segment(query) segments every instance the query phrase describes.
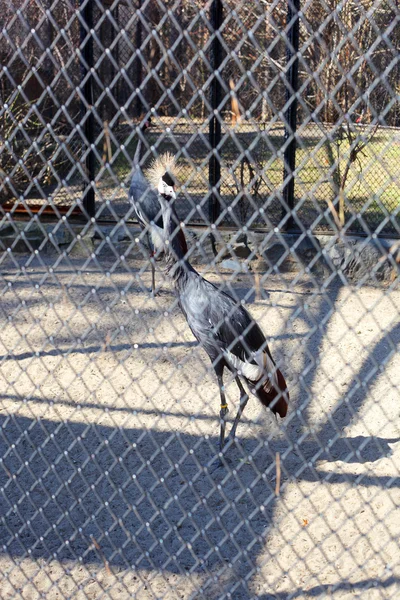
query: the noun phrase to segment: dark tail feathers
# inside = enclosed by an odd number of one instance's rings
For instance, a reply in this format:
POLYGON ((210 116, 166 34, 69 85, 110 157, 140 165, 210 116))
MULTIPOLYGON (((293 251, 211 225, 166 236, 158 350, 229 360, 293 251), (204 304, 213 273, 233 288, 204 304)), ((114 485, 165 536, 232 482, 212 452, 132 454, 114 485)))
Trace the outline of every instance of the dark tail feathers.
POLYGON ((255 382, 249 382, 250 386, 254 386, 256 395, 264 406, 268 407, 273 413, 278 414, 283 418, 286 416, 288 410, 289 394, 284 376, 278 368, 276 368, 277 381, 279 389, 277 389, 272 381, 268 377, 263 384, 255 382))

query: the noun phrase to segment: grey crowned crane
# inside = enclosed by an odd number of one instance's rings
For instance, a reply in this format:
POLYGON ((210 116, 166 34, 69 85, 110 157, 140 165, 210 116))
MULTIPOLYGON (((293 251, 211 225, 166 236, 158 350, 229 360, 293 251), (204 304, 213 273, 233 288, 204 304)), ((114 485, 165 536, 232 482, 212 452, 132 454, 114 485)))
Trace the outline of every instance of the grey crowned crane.
MULTIPOLYGON (((163 222, 157 189, 152 188, 144 175, 140 164, 142 153, 142 140, 139 133, 139 137, 133 161, 133 168, 134 168, 129 191, 129 199, 132 204, 141 229, 146 232, 150 253, 149 260, 151 264, 152 274, 152 295, 155 295, 155 277, 154 256, 159 252, 163 250, 163 222)), ((151 119, 149 116, 139 129, 144 133, 151 125, 151 119)), ((171 155, 170 160, 174 160, 171 155)))
POLYGON ((228 409, 224 388, 223 377, 225 367, 232 372, 240 392, 240 404, 229 437, 234 438, 238 424, 249 398, 242 384, 241 379, 245 381, 251 393, 255 395, 263 405, 269 407, 273 413, 285 418, 288 408, 289 394, 284 377, 275 364, 267 344, 266 338, 259 326, 247 311, 230 296, 202 277, 191 265, 185 256, 187 252, 186 241, 174 208, 175 192, 173 165, 161 157, 153 163, 148 175, 150 183, 158 189, 163 218, 165 246, 166 270, 174 285, 181 309, 193 334, 210 358, 217 377, 220 393, 220 430, 219 449, 223 451, 225 439, 226 417, 228 409))

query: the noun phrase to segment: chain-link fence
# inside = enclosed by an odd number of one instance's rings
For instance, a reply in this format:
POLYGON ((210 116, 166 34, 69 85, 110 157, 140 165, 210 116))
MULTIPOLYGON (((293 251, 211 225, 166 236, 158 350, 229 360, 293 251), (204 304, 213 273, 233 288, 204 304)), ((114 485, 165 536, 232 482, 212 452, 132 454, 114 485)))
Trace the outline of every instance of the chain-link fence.
POLYGON ((399 203, 400 113, 398 104, 400 13, 395 0, 208 2, 141 0, 1 2, 0 134, 0 322, 0 534, 1 598, 91 598, 182 599, 397 598, 400 594, 399 528, 400 478, 399 384, 399 203), (176 158, 155 172, 150 163, 168 151, 176 158))
POLYGON ((87 213, 100 219, 114 219, 128 212, 127 191, 140 118, 153 111, 154 127, 147 140, 147 158, 170 146, 181 158, 181 181, 188 204, 182 213, 190 222, 203 222, 204 209, 207 217, 224 225, 280 226, 287 229, 335 230, 335 208, 346 231, 398 235, 398 187, 397 168, 399 143, 398 62, 398 7, 396 2, 326 3, 271 2, 239 5, 219 2, 204 6, 193 3, 124 2, 104 3, 90 1, 79 4, 5 3, 1 46, 2 62, 1 90, 3 105, 0 124, 3 140, 0 166, 4 175, 0 196, 16 210, 52 204, 81 209, 83 188, 87 213), (255 213, 262 206, 265 213, 255 213))

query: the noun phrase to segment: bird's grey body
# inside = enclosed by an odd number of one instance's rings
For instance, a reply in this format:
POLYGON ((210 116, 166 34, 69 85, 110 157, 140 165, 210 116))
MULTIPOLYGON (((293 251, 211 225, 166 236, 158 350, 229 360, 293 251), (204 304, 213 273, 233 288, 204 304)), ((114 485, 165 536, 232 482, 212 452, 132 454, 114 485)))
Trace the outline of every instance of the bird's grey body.
MULTIPOLYGON (((142 140, 139 138, 133 161, 133 171, 129 191, 129 200, 132 205, 139 224, 142 230, 146 232, 150 254, 149 259, 151 263, 152 271, 152 293, 155 293, 155 281, 154 254, 163 250, 163 222, 160 204, 157 191, 151 187, 142 170, 141 165, 142 140)), ((142 129, 145 130, 150 126, 146 121, 142 129)))
MULTIPOLYGON (((250 389, 264 405, 283 417, 286 415, 289 396, 283 375, 275 365, 268 347, 266 338, 261 329, 245 308, 230 296, 202 277, 191 265, 186 258, 186 242, 173 206, 160 193, 159 199, 162 208, 166 249, 167 271, 174 284, 180 307, 193 334, 210 357, 219 383, 221 400, 220 418, 221 422, 220 441, 220 450, 224 447, 225 421, 227 406, 223 382, 223 373, 225 366, 233 373, 241 394, 240 405, 230 436, 234 437, 239 420, 248 400, 248 396, 243 387, 239 377, 243 377, 250 389)), ((158 190, 163 189, 163 183, 158 190)))
POLYGON ((182 275, 176 283, 180 306, 186 318, 192 332, 209 356, 215 367, 220 362, 229 369, 233 370, 228 357, 225 356, 228 351, 239 359, 250 363, 257 364, 253 354, 267 347, 266 339, 259 326, 245 309, 230 296, 202 277, 188 264, 185 267, 186 273, 182 275))
MULTIPOLYGON (((153 224, 162 231, 163 227, 163 223, 160 204, 158 199, 158 195, 157 191, 151 188, 139 164, 134 161, 134 169, 129 190, 129 197, 133 205, 134 210, 138 220, 142 227, 150 226, 153 224)), ((141 144, 140 139, 138 144, 141 144)))

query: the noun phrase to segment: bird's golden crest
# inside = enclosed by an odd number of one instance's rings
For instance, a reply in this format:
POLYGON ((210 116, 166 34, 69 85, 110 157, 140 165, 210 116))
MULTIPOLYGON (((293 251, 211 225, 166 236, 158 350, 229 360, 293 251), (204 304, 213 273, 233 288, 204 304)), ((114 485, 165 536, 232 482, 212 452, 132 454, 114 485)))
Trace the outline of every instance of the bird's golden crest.
POLYGON ((177 178, 176 172, 176 168, 175 157, 171 153, 167 152, 153 160, 147 173, 147 178, 151 186, 158 189, 159 182, 162 176, 167 172, 175 179, 177 178))

